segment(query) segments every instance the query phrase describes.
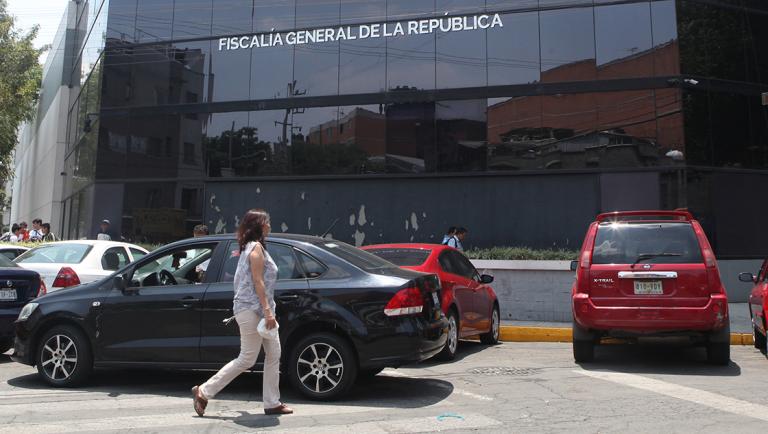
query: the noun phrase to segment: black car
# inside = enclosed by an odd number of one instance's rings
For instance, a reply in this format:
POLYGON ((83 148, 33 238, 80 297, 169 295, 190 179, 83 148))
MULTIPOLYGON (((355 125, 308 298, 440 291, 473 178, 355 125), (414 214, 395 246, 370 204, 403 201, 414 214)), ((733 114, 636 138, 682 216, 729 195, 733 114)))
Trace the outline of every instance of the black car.
POLYGON ((5 353, 13 346, 14 332, 14 324, 23 306, 33 299, 46 293, 46 287, 38 272, 24 269, 12 262, 5 255, 0 255, 0 354, 5 353))
MULTIPOLYGON (((14 361, 36 366, 43 379, 53 386, 74 386, 87 378, 94 367, 149 367, 183 369, 217 369, 238 356, 240 344, 237 322, 223 321, 232 316, 233 280, 240 251, 232 234, 183 240, 166 246, 125 267, 100 281, 54 292, 27 305, 17 320, 14 361)), ((346 392, 359 376, 373 376, 384 368, 426 360, 441 351, 447 337, 447 324, 439 305, 440 282, 435 275, 404 270, 375 256, 341 242, 307 236, 282 234, 270 237, 266 247, 279 268, 275 294, 283 355, 281 370, 298 390, 312 399, 332 399, 346 392), (312 366, 323 359, 335 368, 323 371, 313 370, 312 366)), ((261 360, 253 368, 261 370, 261 360)))

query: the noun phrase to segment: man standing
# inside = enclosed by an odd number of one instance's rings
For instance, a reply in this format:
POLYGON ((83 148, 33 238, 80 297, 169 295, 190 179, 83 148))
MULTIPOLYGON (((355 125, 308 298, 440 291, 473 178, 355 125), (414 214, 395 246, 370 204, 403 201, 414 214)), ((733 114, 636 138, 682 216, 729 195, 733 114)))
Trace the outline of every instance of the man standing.
POLYGON ((42 219, 37 218, 32 221, 33 228, 29 233, 29 241, 37 242, 42 241, 44 235, 42 231, 42 219))
POLYGON ((97 234, 96 240, 112 241, 112 238, 109 231, 111 224, 108 219, 103 219, 100 225, 100 230, 97 234))
POLYGON ((463 246, 463 242, 467 233, 467 229, 463 227, 460 227, 456 229, 454 236, 449 239, 446 244, 451 247, 453 247, 460 251, 464 250, 463 246))
POLYGON ((441 244, 446 245, 449 240, 455 235, 456 227, 452 226, 448 228, 448 230, 444 236, 443 240, 442 240, 441 244))
POLYGON ((44 223, 40 226, 43 234, 42 239, 43 242, 51 242, 56 241, 58 240, 56 236, 50 231, 50 223, 44 223))

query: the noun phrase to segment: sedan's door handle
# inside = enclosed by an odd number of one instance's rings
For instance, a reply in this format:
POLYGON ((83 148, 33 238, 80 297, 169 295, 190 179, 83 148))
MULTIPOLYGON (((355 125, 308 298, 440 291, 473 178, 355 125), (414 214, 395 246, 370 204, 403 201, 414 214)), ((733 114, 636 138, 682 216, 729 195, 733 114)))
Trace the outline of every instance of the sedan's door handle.
POLYGON ((298 300, 299 296, 296 294, 284 294, 286 295, 281 295, 276 297, 277 300, 284 301, 293 301, 298 300))
POLYGON ((188 308, 192 307, 193 304, 198 302, 201 300, 191 296, 187 296, 185 297, 184 297, 180 300, 183 306, 183 307, 188 308))

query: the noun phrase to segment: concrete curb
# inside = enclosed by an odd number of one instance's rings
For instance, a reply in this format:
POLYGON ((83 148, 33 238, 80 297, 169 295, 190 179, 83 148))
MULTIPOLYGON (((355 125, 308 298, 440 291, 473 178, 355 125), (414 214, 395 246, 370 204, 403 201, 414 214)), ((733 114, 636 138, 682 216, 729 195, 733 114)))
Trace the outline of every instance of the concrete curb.
MULTIPOLYGON (((506 342, 572 342, 572 328, 542 327, 514 326, 500 326, 500 340, 506 342)), ((731 345, 753 345, 753 336, 748 333, 731 333, 731 345)))

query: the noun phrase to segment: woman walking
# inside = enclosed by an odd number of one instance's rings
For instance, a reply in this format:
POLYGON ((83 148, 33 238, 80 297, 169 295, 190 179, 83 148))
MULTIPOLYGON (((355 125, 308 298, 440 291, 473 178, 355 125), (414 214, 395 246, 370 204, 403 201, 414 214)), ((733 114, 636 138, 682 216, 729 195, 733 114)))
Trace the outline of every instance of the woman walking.
POLYGON ((263 379, 263 402, 265 415, 292 414, 293 410, 280 402, 279 383, 279 367, 281 352, 280 339, 265 339, 258 333, 258 325, 263 318, 266 322, 266 328, 271 330, 277 326, 275 315, 274 287, 277 276, 277 267, 265 248, 265 239, 271 229, 269 216, 264 210, 254 209, 246 213, 237 232, 240 254, 234 278, 234 294, 233 311, 240 330, 241 342, 241 350, 238 358, 230 362, 204 384, 192 388, 194 408, 198 415, 202 417, 209 399, 213 399, 222 389, 241 373, 249 369, 255 364, 262 345, 265 351, 263 379))

